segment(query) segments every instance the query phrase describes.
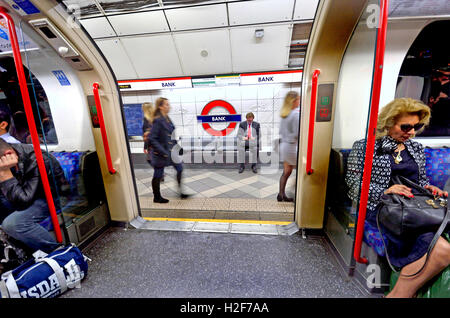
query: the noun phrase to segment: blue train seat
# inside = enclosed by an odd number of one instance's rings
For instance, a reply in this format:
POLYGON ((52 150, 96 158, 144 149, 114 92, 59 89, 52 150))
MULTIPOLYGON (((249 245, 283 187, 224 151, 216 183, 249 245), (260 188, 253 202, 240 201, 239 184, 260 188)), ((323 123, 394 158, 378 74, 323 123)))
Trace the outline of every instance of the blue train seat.
MULTIPOLYGON (((62 208, 57 210, 57 213, 59 214, 65 209, 70 206, 87 204, 86 193, 85 194, 84 184, 81 177, 81 165, 82 159, 86 152, 52 152, 52 154, 59 162, 64 172, 65 177, 70 186, 70 193, 65 196, 60 195, 60 201, 62 208)), ((53 227, 50 216, 39 224, 48 230, 53 230, 53 227)), ((52 182, 51 177, 50 177, 48 182, 52 182)))

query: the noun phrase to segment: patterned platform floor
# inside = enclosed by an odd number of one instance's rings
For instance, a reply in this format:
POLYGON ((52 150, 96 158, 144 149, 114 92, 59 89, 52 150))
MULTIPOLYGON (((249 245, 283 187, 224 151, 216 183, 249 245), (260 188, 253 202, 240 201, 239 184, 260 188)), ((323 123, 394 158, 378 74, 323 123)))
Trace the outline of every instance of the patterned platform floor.
MULTIPOLYGON (((184 169, 183 174, 182 186, 183 192, 192 196, 184 201, 178 198, 178 186, 175 176, 175 170, 170 167, 166 169, 164 181, 161 185, 161 194, 171 202, 165 204, 153 203, 153 194, 151 184, 153 172, 149 166, 149 169, 135 169, 135 174, 140 200, 141 208, 153 210, 152 216, 170 217, 164 212, 176 210, 178 217, 199 217, 203 215, 207 218, 232 218, 233 212, 246 212, 244 219, 280 219, 273 214, 279 214, 283 220, 293 220, 294 204, 286 202, 278 202, 276 198, 279 188, 279 178, 281 174, 281 170, 260 169, 256 175, 248 168, 240 175, 236 169, 184 169), (195 209, 197 215, 188 214, 195 209), (254 212, 252 216, 249 212, 254 212), (159 213, 155 214, 158 209, 159 213)), ((295 170, 288 181, 286 192, 289 197, 293 197, 295 192, 295 170)), ((242 220, 242 214, 233 213, 242 220)))

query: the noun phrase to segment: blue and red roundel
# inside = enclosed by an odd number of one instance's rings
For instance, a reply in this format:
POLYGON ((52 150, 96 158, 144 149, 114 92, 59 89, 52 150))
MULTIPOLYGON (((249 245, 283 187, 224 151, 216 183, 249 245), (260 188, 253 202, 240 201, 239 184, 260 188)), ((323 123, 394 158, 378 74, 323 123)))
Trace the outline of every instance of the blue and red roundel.
POLYGON ((202 123, 202 125, 206 132, 213 136, 226 136, 232 132, 236 127, 237 123, 241 121, 241 115, 236 113, 236 111, 233 106, 229 103, 223 100, 214 100, 205 105, 201 113, 201 115, 197 116, 197 120, 202 123), (223 115, 208 115, 210 111, 217 107, 221 107, 226 109, 229 114, 223 115), (220 122, 229 122, 230 124, 225 129, 221 130, 216 130, 211 127, 210 123, 217 123, 220 122))

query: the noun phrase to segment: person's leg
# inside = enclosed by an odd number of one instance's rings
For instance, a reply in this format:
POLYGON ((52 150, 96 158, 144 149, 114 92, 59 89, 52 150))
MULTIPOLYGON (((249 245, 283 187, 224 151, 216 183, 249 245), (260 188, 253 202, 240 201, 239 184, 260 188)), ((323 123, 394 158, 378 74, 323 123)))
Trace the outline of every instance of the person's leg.
POLYGON ((1 192, 0 195, 0 223, 10 214, 13 212, 14 212, 14 208, 12 206, 6 198, 1 192))
POLYGON ((44 199, 37 199, 31 206, 24 210, 11 213, 2 223, 3 230, 10 236, 17 240, 21 241, 33 250, 41 250, 48 253, 60 246, 46 229, 38 224, 50 215, 47 203, 44 199))
POLYGON ((258 149, 256 143, 256 141, 252 141, 252 143, 250 143, 249 150, 249 162, 252 163, 251 166, 253 172, 256 173, 257 173, 257 169, 258 157, 258 149))
POLYGON ((177 175, 176 176, 179 189, 179 192, 180 198, 184 199, 189 197, 191 195, 185 194, 182 191, 181 183, 182 179, 182 174, 183 168, 182 164, 173 164, 174 167, 177 173, 177 175))
POLYGON ((279 201, 286 201, 291 202, 294 200, 291 198, 287 198, 285 192, 287 181, 292 172, 293 168, 294 167, 285 162, 284 161, 283 166, 283 172, 280 178, 279 185, 279 193, 277 197, 278 202, 279 201))
POLYGON ((162 197, 161 195, 160 188, 161 178, 163 177, 164 173, 164 167, 159 167, 161 168, 154 167, 154 174, 152 180, 152 188, 154 196, 153 202, 158 203, 167 203, 170 201, 169 200, 162 197))
MULTIPOLYGON (((412 298, 422 286, 432 278, 438 274, 450 264, 450 243, 441 236, 436 243, 431 253, 425 268, 418 274, 412 277, 406 277, 400 276, 392 291, 385 297, 389 298, 412 298)), ((403 267, 400 273, 404 275, 411 275, 417 272, 423 265, 425 261, 426 255, 418 260, 403 267)))

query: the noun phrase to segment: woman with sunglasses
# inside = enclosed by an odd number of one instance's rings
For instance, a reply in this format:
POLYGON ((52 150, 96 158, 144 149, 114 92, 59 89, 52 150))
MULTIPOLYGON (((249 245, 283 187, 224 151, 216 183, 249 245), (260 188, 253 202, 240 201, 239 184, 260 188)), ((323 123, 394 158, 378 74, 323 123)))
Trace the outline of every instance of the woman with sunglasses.
MULTIPOLYGON (((421 132, 430 121, 430 108, 421 102, 410 98, 400 98, 392 101, 381 110, 378 120, 366 219, 371 224, 376 227, 377 206, 380 201, 381 195, 390 193, 413 197, 414 193, 412 189, 406 186, 391 183, 392 177, 400 175, 428 189, 435 195, 448 198, 448 193, 430 184, 425 172, 425 165, 426 161, 423 145, 410 139, 421 132)), ((433 231, 406 239, 398 237, 384 229, 387 251, 391 264, 401 269, 401 275, 415 274, 424 264, 428 247, 434 235, 433 231)), ((386 297, 413 297, 419 289, 430 279, 439 273, 450 264, 450 243, 441 237, 436 244, 423 271, 412 277, 407 278, 400 276, 394 288, 386 297)), ((365 140, 361 140, 354 143, 352 150, 349 155, 347 173, 345 180, 349 188, 349 197, 353 200, 358 201, 365 153, 365 140)))

